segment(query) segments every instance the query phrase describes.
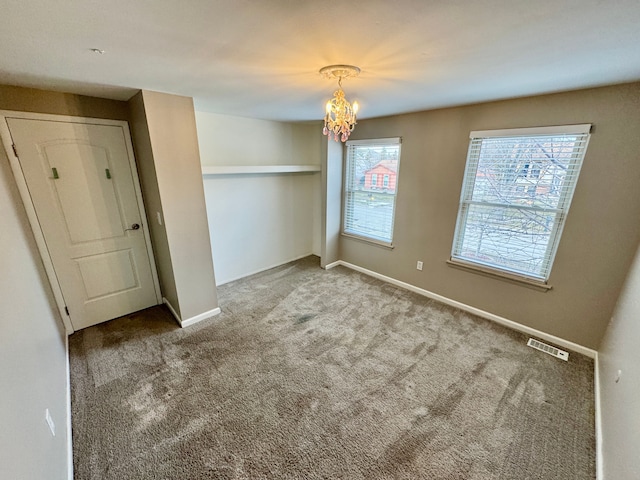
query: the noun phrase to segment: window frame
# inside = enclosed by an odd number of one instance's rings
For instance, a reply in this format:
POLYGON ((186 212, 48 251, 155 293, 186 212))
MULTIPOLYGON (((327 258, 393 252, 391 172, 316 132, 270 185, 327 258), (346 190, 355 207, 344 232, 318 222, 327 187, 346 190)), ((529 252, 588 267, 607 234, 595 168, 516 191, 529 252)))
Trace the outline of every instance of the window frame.
MULTIPOLYGON (((341 235, 368 243, 392 249, 394 248, 393 241, 395 226, 395 219, 397 202, 402 144, 402 137, 390 137, 388 138, 354 140, 349 140, 345 143, 344 158, 343 184, 341 230, 341 235), (348 228, 347 224, 349 204, 349 197, 352 190, 349 190, 351 181, 350 156, 351 147, 357 147, 359 146, 368 146, 372 147, 379 146, 397 146, 398 150, 398 161, 397 165, 393 207, 391 213, 391 233, 389 242, 380 237, 368 235, 362 232, 358 232, 348 228)), ((373 187, 373 180, 370 185, 373 187)), ((352 183, 354 186, 358 183, 352 183)))
MULTIPOLYGON (((526 283, 547 289, 552 287, 547 285, 561 238, 590 139, 591 124, 572 125, 477 131, 471 131, 469 146, 462 185, 454 235, 449 264, 455 266, 526 283), (549 234, 549 239, 545 247, 543 270, 539 276, 530 270, 526 272, 465 257, 455 249, 462 249, 471 205, 484 203, 472 199, 477 180, 477 173, 480 163, 483 140, 514 137, 528 137, 532 139, 551 135, 564 136, 580 136, 579 145, 574 145, 573 155, 577 155, 568 165, 571 183, 566 186, 564 180, 557 208, 551 209, 537 208, 541 211, 557 211, 557 218, 549 234)), ((510 209, 522 209, 522 206, 502 202, 499 208, 510 209)), ((532 173, 531 169, 532 165, 527 165, 526 172, 527 177, 532 173)))

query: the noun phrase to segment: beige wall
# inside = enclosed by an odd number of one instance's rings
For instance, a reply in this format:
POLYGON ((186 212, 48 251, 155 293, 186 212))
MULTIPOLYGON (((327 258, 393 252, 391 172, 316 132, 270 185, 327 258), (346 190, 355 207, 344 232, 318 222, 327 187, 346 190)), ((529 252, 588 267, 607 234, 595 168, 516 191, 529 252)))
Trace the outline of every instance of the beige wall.
POLYGON ((155 251, 159 257, 157 264, 164 280, 164 286, 175 288, 175 303, 165 295, 183 322, 216 309, 218 305, 206 212, 193 102, 192 98, 147 91, 143 91, 130 101, 135 122, 132 133, 134 137, 143 185, 143 195, 150 198, 151 204, 147 211, 155 233, 153 238, 158 244, 155 251), (162 229, 155 217, 157 211, 161 211, 163 218, 162 229), (170 281, 169 264, 173 275, 173 285, 170 281))
POLYGON ((343 144, 323 136, 322 149, 322 188, 321 253, 321 264, 322 268, 340 259, 340 239, 343 172, 343 144))
MULTIPOLYGON (((67 425, 70 420, 68 416, 65 335, 22 202, 17 192, 16 184, 4 152, 4 148, 0 147, 0 273, 0 301, 3 310, 0 316, 0 384, 2 388, 0 404, 0 464, 3 478, 56 479, 68 479, 68 448, 67 425), (48 407, 56 426, 56 437, 52 436, 45 422, 45 411, 48 407)), ((0 85, 0 109, 66 115, 116 119, 126 119, 126 103, 45 91, 0 85)))
POLYGON ((130 125, 136 160, 145 206, 147 218, 147 223, 149 227, 161 291, 163 296, 172 306, 178 315, 181 315, 170 251, 165 224, 158 223, 158 215, 164 220, 162 203, 154 161, 153 153, 142 93, 140 92, 129 100, 130 125))
POLYGON ((640 196, 637 189, 640 177, 640 83, 630 84, 452 108, 360 121, 351 139, 402 136, 402 150, 393 251, 341 237, 341 259, 588 347, 598 348, 640 237, 640 196), (545 293, 522 286, 449 267, 445 262, 450 255, 470 131, 478 130, 571 124, 593 123, 592 136, 550 279, 553 289, 545 293), (421 273, 415 269, 417 259, 425 263, 421 273))
POLYGON ((38 113, 42 113, 119 120, 128 120, 128 111, 126 102, 98 98, 85 96, 20 87, 0 85, 0 108, 10 110, 38 113))
POLYGON ((637 454, 640 443, 640 351, 637 346, 640 341, 640 276, 640 248, 639 248, 620 296, 611 321, 599 350, 599 368, 602 454, 604 479, 611 480, 640 478, 640 459, 637 454), (617 383, 618 371, 622 372, 617 383))

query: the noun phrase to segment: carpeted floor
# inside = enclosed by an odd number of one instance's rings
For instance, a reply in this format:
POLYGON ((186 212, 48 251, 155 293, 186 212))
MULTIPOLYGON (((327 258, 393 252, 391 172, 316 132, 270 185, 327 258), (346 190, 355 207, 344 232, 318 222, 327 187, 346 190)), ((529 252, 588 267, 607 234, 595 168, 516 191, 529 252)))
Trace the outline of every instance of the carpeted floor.
POLYGON ((75 333, 70 339, 75 479, 508 479, 595 479, 593 361, 572 352, 568 363, 525 346, 527 337, 497 325, 347 269, 320 270, 317 257, 310 257, 219 287, 221 315, 181 330, 164 307, 156 307, 75 333))

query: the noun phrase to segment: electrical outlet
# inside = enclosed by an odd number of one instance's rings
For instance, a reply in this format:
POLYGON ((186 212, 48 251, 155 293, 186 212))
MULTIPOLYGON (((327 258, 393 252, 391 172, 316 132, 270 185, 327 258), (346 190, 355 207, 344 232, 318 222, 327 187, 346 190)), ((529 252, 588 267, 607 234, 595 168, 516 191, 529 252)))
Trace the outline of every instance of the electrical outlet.
POLYGON ((48 408, 45 411, 45 419, 53 436, 55 436, 55 425, 48 408))
POLYGON ((422 271, 423 269, 423 262, 421 261, 417 261, 417 267, 416 265, 417 270, 422 271))
POLYGON ((159 211, 155 212, 157 213, 157 220, 159 225, 162 225, 163 224, 162 219, 161 213, 159 211))

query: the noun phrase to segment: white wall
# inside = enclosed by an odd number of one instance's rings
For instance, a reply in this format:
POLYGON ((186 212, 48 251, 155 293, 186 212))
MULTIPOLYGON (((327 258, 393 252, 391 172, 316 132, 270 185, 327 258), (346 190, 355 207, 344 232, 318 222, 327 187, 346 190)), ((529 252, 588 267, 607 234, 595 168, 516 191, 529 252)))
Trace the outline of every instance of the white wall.
MULTIPOLYGON (((203 178, 213 257, 218 285, 288 262, 310 254, 320 255, 320 210, 321 194, 319 173, 287 174, 207 175, 203 178)), ((202 166, 319 165, 322 136, 320 124, 297 124, 242 118, 196 111, 196 121, 202 166)))
POLYGON ((67 380, 65 336, 29 225, 3 148, 0 142, 0 304, 2 309, 0 319, 0 477, 10 479, 56 480, 68 478, 68 448, 67 425, 69 420, 67 405, 67 380), (45 421, 45 411, 48 407, 56 426, 56 436, 52 436, 45 421))
POLYGON ((604 480, 628 480, 640 478, 640 458, 638 454, 640 447, 640 350, 638 346, 640 339, 640 248, 639 248, 618 301, 611 321, 599 350, 599 369, 601 420, 602 427, 601 436, 604 480), (622 372, 618 384, 616 380, 618 370, 622 372))

